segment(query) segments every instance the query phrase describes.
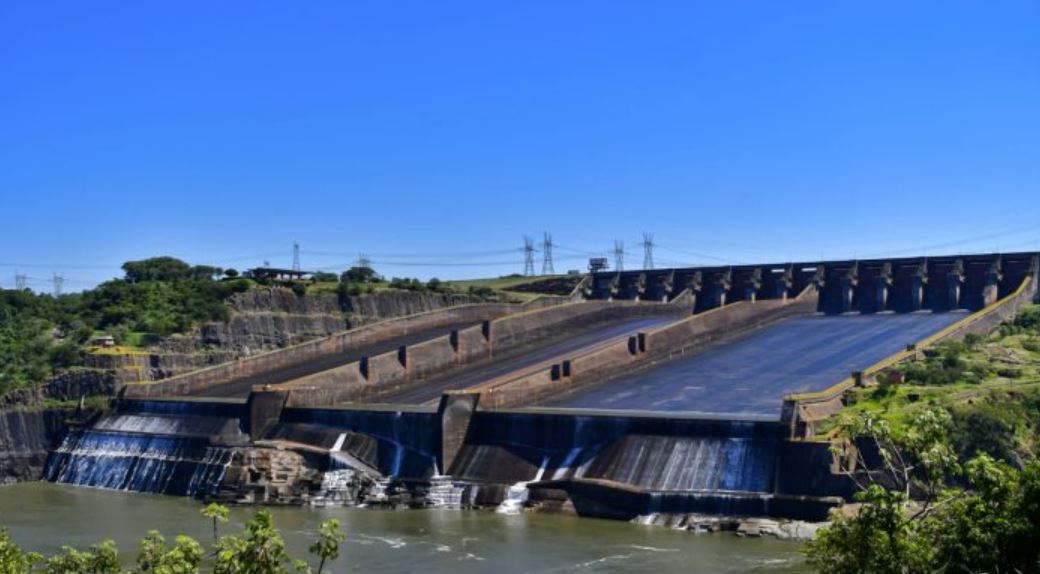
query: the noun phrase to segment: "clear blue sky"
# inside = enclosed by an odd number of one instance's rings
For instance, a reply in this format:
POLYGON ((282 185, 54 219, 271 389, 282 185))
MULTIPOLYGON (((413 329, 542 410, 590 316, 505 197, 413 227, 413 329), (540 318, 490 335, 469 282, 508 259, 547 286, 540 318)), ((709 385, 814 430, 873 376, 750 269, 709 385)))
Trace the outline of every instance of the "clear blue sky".
POLYGON ((0 3, 0 286, 11 287, 16 268, 40 280, 62 272, 73 290, 117 274, 121 261, 159 254, 242 268, 263 262, 290 265, 292 241, 301 242, 304 268, 341 267, 363 251, 388 275, 463 277, 521 271, 521 236, 553 232, 558 270, 583 267, 584 251, 609 250, 615 238, 626 241, 629 267, 641 264, 640 232, 655 233, 657 264, 861 257, 897 253, 1034 249, 1040 228, 1040 2, 844 2, 826 1, 524 2, 77 2, 8 0, 0 3), (453 263, 436 267, 389 263, 453 263))

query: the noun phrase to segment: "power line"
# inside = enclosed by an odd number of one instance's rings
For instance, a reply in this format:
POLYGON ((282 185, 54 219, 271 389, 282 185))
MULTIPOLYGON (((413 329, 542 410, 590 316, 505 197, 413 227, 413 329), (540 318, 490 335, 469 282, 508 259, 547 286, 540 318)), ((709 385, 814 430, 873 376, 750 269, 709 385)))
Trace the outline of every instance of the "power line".
POLYGON ((529 276, 534 276, 534 262, 533 258, 534 250, 533 240, 530 237, 524 236, 524 246, 523 248, 525 257, 524 264, 524 275, 529 276))
POLYGON ((654 268, 653 251, 654 245, 653 238, 653 234, 645 232, 642 234, 643 238, 642 244, 644 251, 644 257, 643 268, 646 270, 651 270, 654 268))
POLYGON ((542 252, 543 250, 542 275, 551 275, 555 274, 554 270, 552 248, 553 248, 552 237, 550 233, 546 232, 543 235, 542 252))
POLYGON ((620 272, 624 270, 624 256, 625 254, 623 241, 619 240, 614 240, 614 248, 613 252, 615 260, 615 269, 620 272))
MULTIPOLYGON (((399 252, 392 253, 384 252, 379 252, 369 253, 370 256, 378 258, 422 258, 429 257, 433 258, 450 257, 478 257, 511 254, 515 254, 522 250, 515 248, 505 249, 478 251, 460 251, 456 252, 452 251, 434 252, 411 252, 413 253, 399 252)), ((356 254, 350 252, 328 251, 321 250, 317 251, 306 250, 301 252, 307 255, 325 257, 349 257, 356 254)))
POLYGON ((712 260, 724 263, 737 264, 742 264, 742 262, 727 258, 691 251, 672 248, 664 245, 657 244, 658 248, 674 253, 696 257, 699 259, 705 259, 712 260))

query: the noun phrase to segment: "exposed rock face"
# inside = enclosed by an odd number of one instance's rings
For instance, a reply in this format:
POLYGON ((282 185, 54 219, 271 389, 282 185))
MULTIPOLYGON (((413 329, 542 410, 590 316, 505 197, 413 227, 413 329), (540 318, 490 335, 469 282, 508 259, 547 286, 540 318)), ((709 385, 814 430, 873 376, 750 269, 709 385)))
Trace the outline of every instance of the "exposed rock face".
POLYGON ((421 293, 405 291, 387 291, 379 293, 346 298, 342 307, 351 328, 383 319, 397 317, 459 305, 479 302, 478 299, 464 295, 436 293, 421 293))
POLYGON ((328 294, 300 297, 289 290, 280 288, 262 288, 237 294, 230 299, 231 317, 227 323, 208 323, 201 328, 197 342, 199 346, 224 349, 247 355, 254 352, 291 345, 376 321, 473 302, 473 298, 461 295, 402 291, 389 291, 346 298, 341 305, 337 296, 328 294))
POLYGON ((262 446, 235 449, 230 465, 219 488, 217 497, 223 501, 244 504, 335 506, 353 506, 359 504, 373 488, 374 478, 370 473, 348 468, 327 470, 327 453, 316 452, 303 454, 292 450, 262 446))
POLYGON ((39 479, 42 474, 49 450, 58 444, 66 431, 65 417, 67 413, 62 411, 44 410, 33 411, 27 410, 0 411, 0 484, 39 479))
POLYGON ((292 505, 308 504, 313 494, 319 491, 322 483, 322 473, 312 459, 293 451, 270 448, 243 448, 236 449, 219 490, 221 499, 238 503, 292 505))
POLYGON ((826 526, 827 522, 810 522, 795 520, 748 517, 737 517, 691 514, 659 514, 655 513, 638 517, 632 521, 640 524, 661 526, 698 533, 710 533, 726 531, 733 532, 742 537, 774 537, 778 539, 803 541, 812 540, 820 529, 826 526))
POLYGON ((233 295, 228 301, 231 312, 230 320, 226 323, 216 322, 205 324, 200 330, 198 341, 201 346, 231 349, 244 354, 266 349, 286 346, 346 329, 348 324, 339 308, 337 297, 333 295, 323 295, 299 297, 290 290, 279 288, 259 288, 233 295))

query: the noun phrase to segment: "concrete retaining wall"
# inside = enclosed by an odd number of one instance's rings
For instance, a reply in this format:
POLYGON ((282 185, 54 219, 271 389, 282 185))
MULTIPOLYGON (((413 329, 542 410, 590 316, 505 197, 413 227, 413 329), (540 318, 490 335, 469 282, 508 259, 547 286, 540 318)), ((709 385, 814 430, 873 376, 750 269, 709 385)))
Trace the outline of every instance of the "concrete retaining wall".
POLYGON ((180 395, 222 385, 232 381, 334 355, 349 349, 375 343, 412 332, 465 321, 480 322, 520 311, 523 306, 507 304, 482 304, 478 305, 466 305, 388 320, 347 331, 328 337, 273 351, 267 352, 152 383, 129 384, 124 391, 125 395, 146 397, 180 395))
POLYGON ((675 307, 667 304, 649 303, 592 301, 567 304, 509 315, 417 344, 287 382, 279 387, 292 390, 290 404, 307 405, 331 404, 363 400, 374 392, 414 383, 490 357, 531 343, 561 331, 609 320, 648 315, 677 313, 675 307))

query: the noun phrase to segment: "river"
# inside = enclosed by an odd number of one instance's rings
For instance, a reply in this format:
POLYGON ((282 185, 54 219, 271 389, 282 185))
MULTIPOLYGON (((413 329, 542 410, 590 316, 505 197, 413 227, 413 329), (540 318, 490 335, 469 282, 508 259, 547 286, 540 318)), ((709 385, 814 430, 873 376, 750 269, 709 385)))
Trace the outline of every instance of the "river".
MULTIPOLYGON (((412 572, 461 574, 482 572, 509 573, 594 572, 632 573, 655 572, 716 573, 759 572, 807 572, 797 543, 765 539, 743 539, 730 534, 695 534, 621 522, 542 515, 507 516, 485 511, 272 508, 276 521, 294 554, 302 557, 310 536, 320 521, 333 516, 342 520, 348 538, 333 572, 397 573, 412 572)), ((200 503, 183 498, 118 492, 41 483, 26 483, 0 487, 0 525, 8 528, 22 548, 56 553, 62 545, 84 547, 107 537, 117 542, 127 561, 136 555, 138 541, 148 529, 159 529, 170 539, 178 533, 189 534, 206 543, 211 537, 211 523, 199 515, 200 503)), ((256 508, 233 507, 231 524, 222 526, 222 532, 236 531, 256 508)))

